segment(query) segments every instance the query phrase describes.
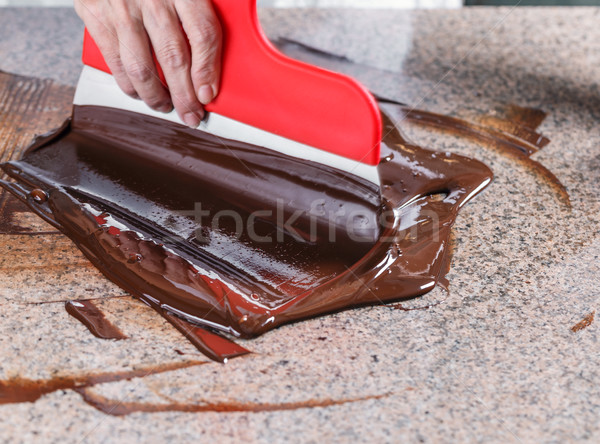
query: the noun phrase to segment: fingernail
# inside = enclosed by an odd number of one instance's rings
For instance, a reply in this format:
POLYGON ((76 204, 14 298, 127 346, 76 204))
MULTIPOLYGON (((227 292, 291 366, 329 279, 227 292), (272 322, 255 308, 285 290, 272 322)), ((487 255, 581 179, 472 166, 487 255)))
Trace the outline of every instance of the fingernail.
POLYGON ((159 110, 157 111, 164 113, 168 113, 172 111, 173 109, 173 105, 169 103, 167 104, 162 105, 156 109, 159 110))
POLYGON ((198 99, 203 105, 207 105, 208 104, 212 101, 216 94, 215 93, 214 88, 209 85, 204 85, 199 88, 198 93, 198 99))
POLYGON ((190 112, 183 115, 183 120, 187 126, 191 127, 192 128, 197 128, 200 123, 201 119, 196 113, 190 112))

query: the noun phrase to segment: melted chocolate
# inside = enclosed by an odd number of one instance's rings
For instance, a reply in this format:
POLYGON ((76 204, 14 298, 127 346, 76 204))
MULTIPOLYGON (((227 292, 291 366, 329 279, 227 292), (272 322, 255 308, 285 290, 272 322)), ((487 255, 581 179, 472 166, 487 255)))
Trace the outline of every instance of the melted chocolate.
POLYGON ((571 331, 573 332, 577 332, 586 328, 592 324, 594 320, 595 315, 595 311, 592 311, 587 315, 579 322, 571 327, 571 331))
POLYGON ((92 301, 88 300, 79 300, 75 301, 66 301, 65 308, 68 313, 85 325, 92 334, 97 337, 103 339, 115 339, 119 340, 128 338, 118 328, 110 322, 92 301))
POLYGON ((34 402, 42 396, 59 390, 74 389, 81 389, 102 383, 119 381, 139 377, 143 377, 154 374, 205 364, 205 362, 189 361, 189 362, 154 365, 150 368, 143 368, 129 371, 117 372, 110 372, 77 376, 66 375, 44 380, 34 380, 17 377, 8 380, 0 381, 0 404, 18 403, 25 402, 34 402))
POLYGON ((212 333, 205 329, 196 326, 168 312, 162 311, 162 316, 183 334, 198 350, 206 356, 215 361, 225 363, 230 359, 251 353, 251 352, 235 343, 217 334, 212 333))
POLYGON ((160 404, 111 400, 89 390, 96 385, 106 383, 145 377, 151 375, 206 364, 206 362, 188 361, 189 362, 154 365, 152 367, 120 372, 93 373, 86 375, 67 375, 45 380, 34 380, 22 378, 15 378, 8 380, 0 381, 0 405, 13 403, 34 402, 44 395, 60 390, 72 390, 80 394, 83 400, 89 405, 106 414, 120 416, 136 412, 163 412, 172 411, 195 412, 262 412, 333 406, 373 399, 380 399, 390 395, 387 393, 356 398, 309 400, 284 403, 267 403, 237 402, 233 401, 190 403, 171 402, 160 404))
POLYGON ((1 165, 18 182, 1 184, 28 204, 36 213, 68 235, 106 276, 155 308, 173 313, 194 323, 245 337, 255 336, 284 323, 358 305, 400 300, 429 292, 446 272, 450 230, 460 207, 488 184, 493 174, 479 161, 456 155, 425 150, 404 140, 386 116, 380 166, 381 200, 374 202, 372 188, 338 170, 272 153, 264 148, 228 141, 225 148, 209 136, 169 122, 129 112, 95 107, 75 107, 72 124, 28 151, 22 160, 1 165), (326 224, 314 214, 331 214, 337 208, 363 216, 326 224), (290 208, 315 208, 290 222, 290 208), (47 201, 36 201, 29 193, 33 188, 46 192, 47 201), (281 201, 284 224, 265 213, 276 210, 281 201), (199 219, 199 211, 208 211, 213 219, 199 219), (215 214, 225 215, 215 223, 215 214))
POLYGON ((26 225, 23 221, 18 221, 20 215, 30 214, 30 209, 24 203, 13 196, 13 195, 0 190, 0 234, 23 235, 38 235, 59 234, 59 231, 53 230, 52 231, 36 229, 26 225))
MULTIPOLYGON (((230 359, 252 353, 232 341, 220 335, 199 327, 161 309, 153 307, 170 323, 204 355, 217 362, 225 363, 230 359)), ((110 322, 99 308, 90 300, 65 301, 65 308, 68 313, 87 327, 90 332, 95 336, 102 339, 114 339, 118 340, 127 339, 120 329, 110 322)), ((179 354, 183 354, 180 350, 175 350, 179 354)), ((130 257, 128 262, 133 263, 130 257)))
POLYGON ((493 148, 500 150, 504 153, 524 163, 546 181, 555 192, 566 207, 571 208, 570 197, 566 188, 555 175, 543 165, 530 157, 533 154, 548 143, 549 139, 537 133, 529 133, 525 136, 533 140, 531 141, 522 138, 522 131, 527 131, 524 127, 512 125, 500 119, 482 118, 482 122, 498 127, 498 129, 479 125, 465 120, 421 110, 411 109, 407 107, 402 107, 405 113, 405 119, 417 124, 438 129, 442 131, 461 135, 476 141, 483 141, 493 148), (511 134, 505 131, 513 131, 517 134, 511 134))
POLYGON ((337 400, 330 399, 318 400, 309 400, 297 402, 278 403, 224 402, 186 403, 175 402, 160 404, 137 402, 128 402, 114 401, 84 388, 76 389, 86 403, 103 412, 115 416, 121 416, 137 412, 167 412, 171 411, 192 412, 269 412, 334 406, 363 401, 384 398, 390 395, 390 393, 337 400))
MULTIPOLYGON (((505 154, 521 161, 540 175, 556 192, 563 203, 570 208, 570 197, 565 187, 553 173, 530 156, 549 143, 549 139, 534 131, 534 128, 495 117, 484 116, 477 118, 484 124, 478 124, 458 118, 412 108, 395 101, 384 99, 380 99, 396 108, 395 113, 399 119, 406 120, 416 124, 463 136, 476 141, 485 143, 492 148, 500 150, 505 154)), ((508 109, 526 109, 513 106, 508 109)))

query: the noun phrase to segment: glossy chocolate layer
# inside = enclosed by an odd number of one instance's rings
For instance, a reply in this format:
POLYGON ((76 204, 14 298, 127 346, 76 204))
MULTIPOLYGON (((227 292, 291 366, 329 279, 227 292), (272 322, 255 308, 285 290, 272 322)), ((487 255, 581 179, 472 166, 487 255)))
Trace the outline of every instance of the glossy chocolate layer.
POLYGON ((245 337, 253 337, 280 324, 358 305, 398 300, 429 292, 444 275, 450 229, 461 206, 489 183, 492 174, 484 164, 461 156, 425 150, 406 142, 386 117, 380 166, 381 198, 375 202, 373 188, 334 169, 278 155, 262 148, 228 141, 225 147, 213 138, 176 124, 120 110, 92 107, 75 107, 72 123, 29 150, 22 160, 1 165, 18 183, 2 184, 46 220, 67 234, 106 276, 153 307, 167 311, 195 323, 245 337), (294 208, 312 209, 307 213, 294 214, 294 208))
POLYGON ((197 327, 178 317, 164 310, 160 310, 163 317, 181 333, 202 353, 206 356, 215 361, 225 363, 230 359, 251 353, 250 351, 227 339, 217 334, 215 334, 203 328, 197 327))
POLYGON ((102 339, 114 339, 119 340, 128 338, 118 328, 110 322, 92 301, 88 300, 78 300, 74 301, 66 301, 65 308, 68 313, 87 327, 90 332, 95 336, 102 339))

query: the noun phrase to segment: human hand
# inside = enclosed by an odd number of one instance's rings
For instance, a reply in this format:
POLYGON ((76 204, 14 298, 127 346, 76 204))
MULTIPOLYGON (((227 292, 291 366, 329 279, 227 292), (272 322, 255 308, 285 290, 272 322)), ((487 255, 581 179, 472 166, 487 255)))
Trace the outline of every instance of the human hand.
POLYGON ((218 93, 221 64, 221 27, 210 0, 75 0, 75 9, 102 53, 119 87, 128 95, 142 99, 149 107, 162 112, 169 112, 175 107, 179 116, 188 126, 197 127, 204 116, 203 106, 211 102, 218 93), (160 81, 151 52, 152 46, 165 77, 168 89, 160 81))

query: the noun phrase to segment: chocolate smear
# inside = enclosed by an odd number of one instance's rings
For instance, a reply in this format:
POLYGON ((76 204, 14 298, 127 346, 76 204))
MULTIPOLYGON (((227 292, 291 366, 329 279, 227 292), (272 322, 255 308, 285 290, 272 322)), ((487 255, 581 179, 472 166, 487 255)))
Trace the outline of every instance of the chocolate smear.
POLYGON ((371 400, 375 400, 389 397, 391 393, 336 400, 330 399, 309 400, 296 402, 274 403, 246 402, 236 402, 232 401, 226 402, 184 403, 174 402, 161 404, 155 403, 131 402, 118 402, 95 393, 84 387, 76 390, 82 397, 85 402, 100 411, 115 416, 122 416, 137 412, 171 412, 175 411, 182 412, 250 412, 254 413, 292 410, 314 408, 321 408, 371 400))
POLYGON ((230 359, 251 353, 250 351, 227 339, 220 335, 211 332, 203 328, 194 325, 170 313, 162 311, 162 316, 176 328, 202 353, 214 361, 225 363, 230 359))
POLYGON ((34 402, 42 396, 59 390, 76 389, 81 389, 99 384, 124 380, 133 378, 142 377, 199 365, 206 364, 206 362, 194 361, 189 361, 178 363, 167 363, 153 366, 149 368, 143 368, 119 372, 92 373, 85 375, 69 375, 59 376, 49 379, 36 380, 18 377, 0 381, 0 405, 3 404, 27 402, 34 402))
POLYGON ((592 311, 587 315, 579 322, 571 327, 570 330, 573 332, 577 332, 584 329, 588 327, 593 323, 595 315, 595 311, 592 311))
POLYGON ((88 300, 76 300, 65 302, 65 308, 68 313, 85 325, 92 334, 97 337, 103 339, 115 339, 120 340, 128 338, 115 325, 111 323, 92 301, 88 300))
MULTIPOLYGON (((22 155, 23 151, 39 132, 59 125, 70 113, 73 91, 71 87, 56 84, 51 80, 21 76, 0 71, 0 162, 18 158, 22 155)), ((57 234, 59 231, 50 231, 42 224, 32 224, 29 217, 31 213, 27 207, 5 191, 0 189, 0 234, 35 235, 57 234)))

